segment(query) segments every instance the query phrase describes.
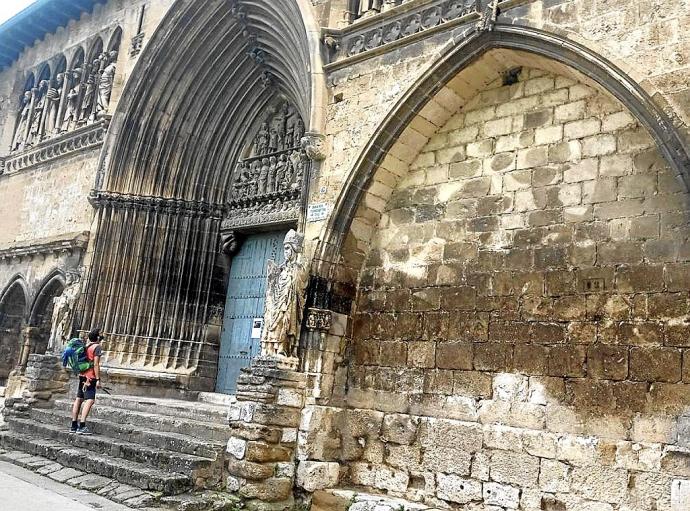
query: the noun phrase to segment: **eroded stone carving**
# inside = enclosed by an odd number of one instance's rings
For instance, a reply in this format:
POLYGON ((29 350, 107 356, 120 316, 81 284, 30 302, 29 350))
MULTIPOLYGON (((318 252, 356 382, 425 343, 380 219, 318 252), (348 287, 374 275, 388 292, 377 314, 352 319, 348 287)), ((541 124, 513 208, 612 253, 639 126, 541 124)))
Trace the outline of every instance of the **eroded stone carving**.
POLYGON ((301 140, 301 145, 308 158, 313 160, 320 161, 326 157, 325 148, 325 138, 323 135, 315 133, 307 133, 301 140))
POLYGON ((62 348, 67 339, 71 334, 75 306, 81 290, 81 273, 77 271, 68 271, 67 276, 66 287, 61 295, 53 299, 54 305, 53 304, 52 324, 50 337, 48 345, 48 353, 58 353, 62 348))
POLYGON ((73 70, 71 74, 72 82, 72 86, 67 94, 65 114, 64 113, 62 124, 62 131, 68 131, 74 128, 78 119, 79 109, 79 102, 81 94, 81 82, 82 70, 78 68, 73 70))
POLYGON ((118 55, 118 51, 109 51, 111 52, 102 54, 101 59, 104 65, 105 66, 100 74, 98 85, 98 97, 97 114, 102 116, 107 112, 111 97, 116 69, 116 63, 118 55))
POLYGON ((53 134, 57 126, 60 102, 64 85, 65 77, 64 73, 59 73, 56 78, 56 83, 54 87, 51 83, 46 93, 47 109, 47 113, 44 134, 45 136, 49 136, 53 134))
POLYGON ((39 142, 41 137, 44 110, 46 106, 46 93, 49 85, 47 80, 42 80, 39 84, 38 88, 34 90, 34 108, 31 117, 31 125, 26 143, 27 146, 39 142))
POLYGON ((32 91, 25 91, 20 103, 19 115, 14 138, 12 145, 11 150, 18 150, 22 148, 24 144, 30 115, 32 96, 32 91))
MULTIPOLYGON (((442 24, 448 23, 473 13, 479 13, 479 0, 437 0, 433 2, 421 3, 419 7, 412 10, 387 17, 382 16, 382 22, 374 24, 370 23, 360 29, 355 25, 343 35, 326 32, 323 38, 330 38, 330 48, 338 47, 338 51, 331 53, 335 60, 355 56, 361 53, 375 49, 385 44, 409 37, 442 24)), ((383 3, 366 0, 360 4, 360 9, 356 12, 361 16, 369 16, 378 12, 383 12, 403 2, 387 2, 383 3)))
POLYGON ((276 266, 273 261, 269 261, 267 284, 266 302, 264 320, 264 327, 261 340, 263 356, 283 358, 297 357, 297 343, 299 336, 306 283, 306 273, 301 258, 303 247, 303 237, 294 230, 290 230, 285 237, 283 244, 285 259, 282 264, 276 266))

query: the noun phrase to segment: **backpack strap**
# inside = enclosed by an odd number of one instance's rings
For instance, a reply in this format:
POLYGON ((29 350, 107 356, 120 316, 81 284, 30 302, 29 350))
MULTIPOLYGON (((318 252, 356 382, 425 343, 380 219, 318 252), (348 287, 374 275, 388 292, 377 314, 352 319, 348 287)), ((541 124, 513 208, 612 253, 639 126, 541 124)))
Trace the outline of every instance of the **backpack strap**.
POLYGON ((90 343, 86 348, 86 356, 88 361, 93 362, 95 359, 95 350, 99 345, 96 343, 90 343))

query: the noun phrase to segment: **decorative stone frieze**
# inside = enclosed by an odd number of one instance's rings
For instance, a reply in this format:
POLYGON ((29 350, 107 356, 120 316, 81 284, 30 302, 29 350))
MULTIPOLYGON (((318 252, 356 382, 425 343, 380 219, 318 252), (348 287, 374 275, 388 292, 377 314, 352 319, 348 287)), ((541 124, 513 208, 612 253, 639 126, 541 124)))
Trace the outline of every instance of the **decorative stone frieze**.
POLYGON ((307 329, 313 331, 318 331, 324 333, 328 332, 330 330, 332 323, 332 312, 329 310, 314 308, 310 308, 307 310, 306 325, 307 329))
POLYGON ((89 232, 84 232, 60 237, 35 241, 31 244, 16 245, 0 249, 0 262, 16 258, 31 257, 38 255, 56 254, 64 252, 68 252, 85 249, 88 243, 89 236, 89 232))
POLYGON ((86 150, 97 148, 101 146, 108 128, 109 118, 105 118, 95 123, 65 134, 57 138, 47 140, 33 147, 6 157, 2 161, 4 165, 4 171, 0 166, 0 174, 9 174, 38 165, 44 165, 61 158, 86 150))
POLYGON ((397 43, 440 26, 465 24, 476 21, 481 10, 480 0, 437 0, 433 2, 412 2, 408 5, 404 5, 389 12, 355 24, 343 30, 326 30, 324 36, 329 41, 330 59, 332 63, 372 52, 378 48, 397 43))

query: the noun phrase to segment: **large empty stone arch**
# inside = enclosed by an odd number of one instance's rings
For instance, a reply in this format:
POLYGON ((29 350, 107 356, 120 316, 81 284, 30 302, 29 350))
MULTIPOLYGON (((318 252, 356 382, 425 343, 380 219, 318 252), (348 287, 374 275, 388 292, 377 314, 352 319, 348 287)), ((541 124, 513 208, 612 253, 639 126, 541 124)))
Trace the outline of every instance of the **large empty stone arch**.
POLYGON ((258 128, 263 113, 279 99, 289 102, 300 115, 307 131, 320 131, 323 115, 324 81, 321 68, 318 34, 307 1, 276 2, 265 0, 177 0, 142 53, 119 101, 101 156, 101 168, 92 200, 96 210, 96 230, 88 257, 85 293, 75 320, 81 329, 97 325, 112 334, 106 364, 118 368, 144 367, 188 386, 188 375, 201 375, 206 389, 212 386, 217 348, 207 335, 207 325, 224 301, 224 277, 219 255, 220 227, 225 204, 231 199, 233 168, 258 128))
MULTIPOLYGON (((396 183, 406 173, 411 162, 433 134, 467 101, 498 76, 520 65, 537 67, 589 83, 620 101, 650 133, 664 158, 679 180, 687 186, 690 160, 687 142, 661 109, 642 88, 613 64, 585 47, 556 35, 534 29, 498 25, 493 31, 474 34, 462 41, 449 44, 441 58, 414 84, 389 115, 361 155, 337 202, 325 231, 325 236, 316 251, 312 272, 325 282, 354 283, 368 248, 368 239, 380 217, 381 207, 389 197, 396 183)), ((322 298, 328 293, 317 293, 322 298)))

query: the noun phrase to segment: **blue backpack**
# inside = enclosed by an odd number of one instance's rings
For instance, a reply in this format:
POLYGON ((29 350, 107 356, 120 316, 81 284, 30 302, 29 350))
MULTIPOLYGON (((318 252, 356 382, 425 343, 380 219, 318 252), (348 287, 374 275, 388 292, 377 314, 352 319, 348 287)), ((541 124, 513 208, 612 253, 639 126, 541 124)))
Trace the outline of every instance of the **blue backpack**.
POLYGON ((62 363, 63 367, 68 368, 76 375, 78 375, 95 366, 94 365, 93 361, 88 360, 86 344, 80 338, 72 338, 67 344, 62 355, 62 363))

